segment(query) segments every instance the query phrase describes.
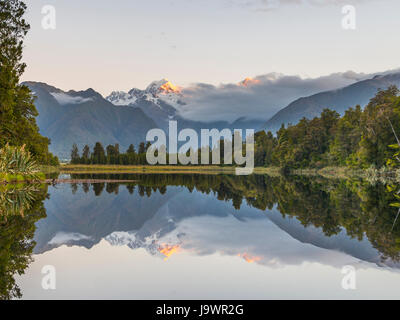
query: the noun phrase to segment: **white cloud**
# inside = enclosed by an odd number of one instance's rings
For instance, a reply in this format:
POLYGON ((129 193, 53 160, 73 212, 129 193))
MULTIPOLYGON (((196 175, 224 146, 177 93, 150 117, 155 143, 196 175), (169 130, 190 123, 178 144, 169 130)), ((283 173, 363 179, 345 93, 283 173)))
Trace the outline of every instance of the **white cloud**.
POLYGON ((254 77, 250 83, 246 86, 238 84, 225 84, 217 86, 201 83, 195 84, 183 90, 184 99, 187 104, 179 110, 180 114, 185 118, 193 120, 206 121, 223 120, 234 121, 241 117, 252 119, 256 119, 267 120, 277 112, 298 98, 318 93, 324 91, 334 90, 374 76, 374 74, 357 73, 352 71, 341 73, 337 73, 316 78, 305 78, 295 75, 285 75, 277 73, 272 73, 254 77))
POLYGON ((50 94, 56 99, 58 103, 62 105, 73 104, 79 104, 84 103, 90 101, 94 100, 93 99, 92 97, 86 98, 79 96, 72 96, 62 92, 54 92, 50 94))
POLYGON ((75 241, 86 240, 92 240, 92 237, 77 233, 58 232, 49 242, 50 245, 56 245, 67 244, 75 241))

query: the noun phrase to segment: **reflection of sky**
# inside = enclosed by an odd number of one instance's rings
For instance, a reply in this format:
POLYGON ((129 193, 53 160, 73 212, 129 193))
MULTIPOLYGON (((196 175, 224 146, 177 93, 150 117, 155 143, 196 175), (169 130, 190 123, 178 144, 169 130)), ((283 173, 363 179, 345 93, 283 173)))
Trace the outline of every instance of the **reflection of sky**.
MULTIPOLYGON (((368 243, 363 243, 340 236, 331 238, 321 237, 315 229, 306 230, 301 224, 298 231, 295 218, 277 220, 280 214, 274 210, 265 215, 259 210, 243 205, 241 211, 235 211, 230 202, 218 201, 212 194, 206 195, 195 191, 191 193, 184 188, 169 187, 167 192, 175 195, 138 229, 132 232, 113 232, 90 249, 78 246, 66 247, 62 242, 86 240, 92 236, 62 230, 54 225, 42 225, 53 230, 55 235, 50 240, 56 248, 35 256, 35 261, 20 280, 25 297, 82 298, 86 297, 101 298, 273 298, 372 297, 391 297, 395 292, 390 290, 400 285, 400 274, 396 271, 360 261, 355 255, 362 251, 362 256, 374 257, 375 252, 368 243), (340 289, 341 267, 350 264, 356 266, 361 280, 360 290, 350 293, 340 289), (58 289, 52 293, 42 291, 39 287, 41 275, 40 268, 47 264, 56 265, 58 278, 58 289), (315 245, 299 241, 302 231, 311 234, 315 245), (322 248, 318 246, 339 248, 352 254, 322 248), (185 208, 188 204, 195 209, 190 212, 185 208)), ((101 197, 115 203, 117 198, 131 197, 123 187, 118 194, 105 194, 101 197)), ((50 202, 59 198, 54 194, 61 191, 65 197, 64 201, 70 201, 71 191, 50 188, 50 202)), ((141 207, 151 203, 157 196, 142 197, 141 207)), ((63 203, 46 203, 46 207, 61 210, 63 203)), ((111 216, 118 214, 118 206, 107 213, 111 216)), ((97 201, 92 192, 85 197, 97 201)), ((48 216, 51 222, 54 211, 48 210, 48 216)), ((79 196, 85 196, 78 191, 75 196, 80 204, 79 196)), ((107 206, 107 201, 102 204, 107 206)))
POLYGON ((344 299, 367 298, 398 298, 398 288, 400 284, 400 275, 386 270, 378 269, 369 265, 357 270, 357 291, 346 291, 341 288, 342 275, 341 269, 317 263, 305 263, 298 266, 288 266, 276 269, 267 267, 254 263, 246 263, 241 257, 216 254, 208 256, 199 256, 186 252, 177 254, 166 261, 153 257, 144 249, 132 250, 126 246, 114 247, 104 240, 90 250, 80 247, 62 247, 40 255, 35 256, 35 261, 24 276, 18 281, 24 293, 24 298, 65 299, 82 299, 86 298, 109 299, 258 299, 276 299, 281 298, 304 299, 340 298, 344 299), (57 273, 57 288, 54 292, 41 290, 41 268, 47 264, 55 265, 57 273))

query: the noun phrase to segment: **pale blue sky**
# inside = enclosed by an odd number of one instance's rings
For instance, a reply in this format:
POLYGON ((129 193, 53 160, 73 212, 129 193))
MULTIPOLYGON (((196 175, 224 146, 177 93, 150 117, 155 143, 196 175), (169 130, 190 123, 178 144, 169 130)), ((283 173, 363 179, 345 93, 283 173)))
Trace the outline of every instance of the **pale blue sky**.
POLYGON ((213 84, 237 82, 248 76, 255 76, 272 72, 313 77, 350 70, 369 73, 399 68, 400 46, 398 36, 400 29, 400 0, 325 0, 340 4, 320 5, 281 5, 278 9, 266 11, 262 0, 149 0, 143 1, 129 0, 26 0, 29 10, 27 18, 33 27, 27 38, 24 58, 28 65, 23 80, 43 81, 64 89, 84 89, 91 87, 103 94, 108 94, 113 90, 128 90, 133 87, 144 88, 152 81, 166 77, 176 84, 183 86, 197 82, 204 82, 213 84), (353 31, 344 31, 341 26, 342 15, 341 8, 345 3, 353 3, 357 10, 357 29, 353 31), (55 6, 57 14, 57 30, 45 30, 41 28, 41 7, 49 4, 55 6))

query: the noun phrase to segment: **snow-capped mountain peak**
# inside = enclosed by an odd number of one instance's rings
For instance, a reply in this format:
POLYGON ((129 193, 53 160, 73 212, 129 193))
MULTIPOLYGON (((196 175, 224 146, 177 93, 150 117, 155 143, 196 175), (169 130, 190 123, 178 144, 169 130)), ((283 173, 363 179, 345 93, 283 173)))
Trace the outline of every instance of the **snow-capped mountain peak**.
POLYGON ((181 88, 171 83, 168 79, 164 78, 163 80, 157 81, 152 82, 146 89, 147 92, 157 95, 160 94, 169 94, 173 93, 176 94, 180 94, 181 90, 181 88))
POLYGON ((163 79, 158 81, 153 81, 144 91, 136 88, 131 89, 129 92, 117 91, 112 92, 106 99, 115 105, 122 106, 120 105, 131 106, 140 106, 142 102, 150 102, 162 109, 165 109, 167 104, 168 114, 171 114, 171 106, 173 110, 184 104, 183 100, 183 96, 181 92, 181 88, 173 84, 167 79, 163 79))
POLYGON ((106 99, 115 105, 131 105, 135 103, 137 99, 137 96, 131 94, 130 92, 128 93, 121 91, 113 91, 106 99))

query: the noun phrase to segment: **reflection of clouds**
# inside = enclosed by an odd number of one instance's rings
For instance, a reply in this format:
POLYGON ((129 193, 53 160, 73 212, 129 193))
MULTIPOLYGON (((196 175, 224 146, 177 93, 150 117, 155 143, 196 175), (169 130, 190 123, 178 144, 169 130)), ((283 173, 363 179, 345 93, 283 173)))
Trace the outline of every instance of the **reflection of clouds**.
POLYGON ((287 265, 299 265, 305 262, 316 262, 328 265, 339 267, 345 264, 355 263, 357 259, 341 253, 316 247, 310 244, 301 243, 284 232, 268 219, 247 219, 243 222, 232 216, 228 216, 223 218, 205 216, 186 219, 178 224, 176 229, 159 240, 163 242, 171 245, 175 243, 181 243, 182 250, 194 253, 198 255, 207 255, 215 253, 219 253, 223 255, 238 256, 246 261, 274 267, 281 267, 287 265), (182 234, 186 235, 182 238, 177 236, 182 234))
POLYGON ((127 245, 133 249, 144 247, 151 253, 163 258, 184 252, 202 256, 211 255, 217 253, 228 256, 235 256, 249 263, 255 263, 273 267, 282 267, 286 265, 300 265, 306 262, 316 262, 337 267, 347 264, 356 263, 358 259, 339 252, 320 248, 309 244, 303 243, 293 238, 278 227, 268 219, 251 219, 239 220, 233 216, 218 217, 208 216, 203 216, 185 219, 179 222, 174 230, 156 239, 151 235, 138 242, 139 237, 134 235, 134 232, 115 232, 105 238, 111 245, 127 245))
POLYGON ((86 240, 92 240, 92 237, 77 233, 59 232, 47 243, 50 245, 56 245, 67 244, 75 241, 86 240))

